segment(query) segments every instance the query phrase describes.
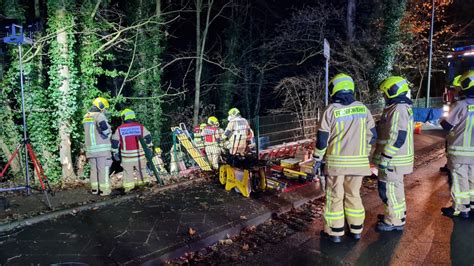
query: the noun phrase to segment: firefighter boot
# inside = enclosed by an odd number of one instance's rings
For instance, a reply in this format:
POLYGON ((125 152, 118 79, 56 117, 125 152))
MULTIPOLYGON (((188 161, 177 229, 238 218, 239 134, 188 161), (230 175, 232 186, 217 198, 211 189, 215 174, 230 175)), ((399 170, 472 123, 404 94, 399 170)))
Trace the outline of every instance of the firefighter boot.
POLYGON ((326 233, 322 230, 320 234, 321 234, 322 237, 331 241, 332 242, 338 244, 336 243, 341 243, 342 241, 342 237, 340 236, 336 236, 330 235, 326 233))
POLYGON ((471 216, 470 215, 469 211, 458 211, 456 210, 452 207, 447 207, 441 209, 443 215, 444 215, 451 218, 458 217, 465 218, 463 219, 467 219, 471 216))
POLYGON ((388 224, 382 221, 377 223, 377 229, 380 231, 403 231, 404 229, 404 225, 398 225, 400 226, 392 225, 388 224))

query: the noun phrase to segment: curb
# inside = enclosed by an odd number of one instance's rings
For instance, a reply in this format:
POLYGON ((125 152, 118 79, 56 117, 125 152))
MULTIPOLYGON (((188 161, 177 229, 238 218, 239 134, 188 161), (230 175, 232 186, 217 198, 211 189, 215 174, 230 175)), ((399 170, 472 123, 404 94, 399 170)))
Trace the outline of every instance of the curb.
POLYGON ((245 228, 251 226, 256 226, 277 215, 280 215, 289 211, 294 208, 297 208, 308 202, 318 199, 324 196, 324 194, 320 188, 319 193, 314 196, 301 199, 295 202, 287 204, 275 209, 270 209, 251 218, 245 221, 233 221, 223 226, 222 229, 203 238, 191 243, 180 243, 170 247, 145 255, 137 260, 124 263, 125 264, 134 264, 138 262, 143 265, 161 265, 168 261, 173 260, 178 258, 187 252, 195 252, 201 249, 212 245, 222 239, 226 238, 227 235, 237 235, 245 228), (167 250, 165 253, 156 258, 150 259, 145 259, 148 257, 153 257, 154 255, 164 251, 167 250))
POLYGON ((139 194, 136 193, 128 195, 120 196, 116 198, 109 199, 84 205, 50 212, 36 216, 0 225, 0 233, 6 232, 10 231, 42 222, 53 219, 70 214, 74 215, 80 212, 89 210, 127 201, 140 196, 141 195, 147 195, 175 188, 183 185, 187 185, 201 182, 205 181, 205 177, 200 177, 194 179, 181 182, 165 186, 159 187, 150 192, 139 193, 139 194))

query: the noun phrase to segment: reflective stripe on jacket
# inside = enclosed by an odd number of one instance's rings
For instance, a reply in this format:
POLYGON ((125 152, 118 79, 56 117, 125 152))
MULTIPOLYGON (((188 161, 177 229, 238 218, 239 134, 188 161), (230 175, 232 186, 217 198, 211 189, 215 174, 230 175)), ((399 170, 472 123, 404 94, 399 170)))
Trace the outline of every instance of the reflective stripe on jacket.
POLYGON ((377 126, 378 139, 375 154, 377 155, 384 154, 392 158, 389 163, 390 166, 394 167, 397 172, 401 174, 408 174, 413 172, 414 154, 413 131, 413 113, 411 105, 404 103, 400 103, 394 104, 385 107, 380 120, 377 126), (406 131, 406 137, 404 143, 398 148, 395 143, 397 142, 398 136, 401 131, 406 131))
POLYGON ((99 112, 88 112, 84 117, 83 121, 85 141, 86 157, 91 158, 107 156, 111 156, 111 148, 110 133, 111 129, 106 117, 103 113, 99 112), (101 125, 104 125, 105 129, 101 129, 101 125))
POLYGON ((326 149, 321 151, 321 155, 325 153, 326 167, 327 174, 332 176, 343 175, 370 175, 370 170, 368 152, 370 147, 369 143, 372 138, 372 132, 369 130, 375 126, 373 118, 367 107, 358 101, 355 101, 348 105, 343 105, 339 103, 330 104, 324 112, 320 122, 318 130, 329 133, 328 144, 326 149))
MULTIPOLYGON (((130 123, 125 123, 119 126, 112 137, 113 143, 117 143, 119 144, 114 144, 114 149, 120 148, 121 156, 123 162, 136 161, 137 159, 146 156, 139 140, 140 137, 146 139, 151 137, 149 131, 141 124, 137 122, 128 122, 130 123)), ((152 145, 151 142, 146 145, 152 145)))
POLYGON ((218 127, 209 125, 202 130, 202 137, 204 140, 205 145, 214 144, 216 144, 220 142, 220 137, 222 136, 219 136, 220 131, 218 127))
POLYGON ((474 98, 468 98, 456 102, 451 109, 447 118, 446 121, 453 126, 447 137, 448 149, 447 148, 449 162, 453 164, 474 164, 474 140, 473 142, 474 134, 474 98))

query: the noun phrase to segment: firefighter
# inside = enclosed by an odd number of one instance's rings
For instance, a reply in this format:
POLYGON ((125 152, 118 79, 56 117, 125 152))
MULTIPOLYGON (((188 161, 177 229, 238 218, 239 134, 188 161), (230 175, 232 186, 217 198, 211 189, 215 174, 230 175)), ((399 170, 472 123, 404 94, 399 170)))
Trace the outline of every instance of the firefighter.
POLYGON ((122 111, 121 115, 123 122, 116 130, 112 138, 112 151, 116 160, 120 162, 119 151, 120 147, 121 162, 124 172, 123 187, 126 193, 135 188, 136 185, 143 185, 150 182, 149 176, 146 170, 146 159, 144 151, 139 141, 139 138, 143 138, 148 148, 153 146, 150 132, 141 124, 136 121, 136 116, 134 111, 127 108, 122 111), (134 169, 137 173, 137 180, 134 176, 134 169))
POLYGON ((196 146, 196 148, 204 154, 204 143, 202 135, 202 130, 207 126, 205 123, 201 123, 201 124, 194 127, 193 132, 193 140, 196 146))
POLYGON ((332 102, 326 109, 322 115, 317 134, 316 147, 314 153, 314 170, 320 169, 324 157, 326 163, 324 171, 326 176, 326 206, 324 212, 324 235, 328 236, 331 241, 337 243, 341 242, 341 238, 344 234, 345 218, 350 231, 355 239, 360 239, 365 217, 365 212, 360 195, 360 188, 364 176, 370 175, 369 155, 370 145, 374 144, 377 137, 373 117, 367 107, 354 99, 354 83, 352 77, 341 73, 332 78, 329 84, 330 95, 332 102))
POLYGON ((153 163, 155 167, 158 171, 162 179, 165 183, 166 184, 170 183, 170 176, 165 167, 164 164, 162 157, 162 151, 160 147, 156 147, 154 151, 155 154, 152 160, 153 163))
POLYGON ((202 131, 202 135, 204 142, 205 150, 208 160, 211 164, 211 165, 214 170, 218 170, 219 164, 219 160, 221 151, 220 148, 221 136, 221 131, 219 127, 219 123, 217 118, 214 116, 208 117, 207 125, 202 131))
POLYGON ((230 154, 234 155, 238 154, 243 155, 245 154, 248 146, 248 142, 253 139, 253 132, 250 127, 248 121, 244 118, 241 117, 240 112, 237 108, 231 108, 228 113, 228 124, 223 134, 223 138, 228 140, 226 147, 229 151, 230 154))
POLYGON ((377 132, 379 137, 374 155, 373 160, 378 166, 378 189, 379 195, 384 204, 384 214, 379 216, 379 221, 377 224, 377 230, 384 231, 403 230, 406 222, 406 208, 403 176, 413 172, 414 153, 413 136, 413 119, 412 102, 407 96, 409 89, 409 84, 403 77, 393 76, 384 80, 378 88, 383 92, 386 104, 377 127, 377 132))
POLYGON ((443 129, 449 132, 447 139, 448 149, 447 147, 448 167, 452 176, 451 194, 453 202, 453 207, 441 208, 443 214, 450 217, 456 217, 469 218, 469 211, 474 211, 474 141, 471 141, 474 137, 474 70, 470 70, 463 74, 459 80, 463 99, 455 102, 452 107, 447 118, 440 123, 443 129))
POLYGON ((106 110, 110 107, 108 102, 105 98, 99 97, 93 101, 93 105, 86 114, 83 120, 85 140, 86 156, 88 158, 90 165, 90 174, 91 194, 99 194, 103 196, 109 195, 111 193, 111 189, 109 181, 109 171, 112 164, 111 151, 111 143, 110 139, 111 135, 111 128, 107 121, 105 114, 106 110))

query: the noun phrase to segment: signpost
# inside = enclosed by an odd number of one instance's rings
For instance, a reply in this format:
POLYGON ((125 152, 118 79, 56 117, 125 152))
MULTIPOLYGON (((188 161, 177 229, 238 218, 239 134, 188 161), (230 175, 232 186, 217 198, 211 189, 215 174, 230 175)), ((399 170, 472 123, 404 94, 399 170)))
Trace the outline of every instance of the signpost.
POLYGON ((325 106, 329 105, 328 104, 329 94, 328 88, 329 78, 329 68, 330 50, 330 46, 328 41, 326 40, 328 39, 324 39, 324 49, 323 54, 326 60, 325 75, 325 106))

